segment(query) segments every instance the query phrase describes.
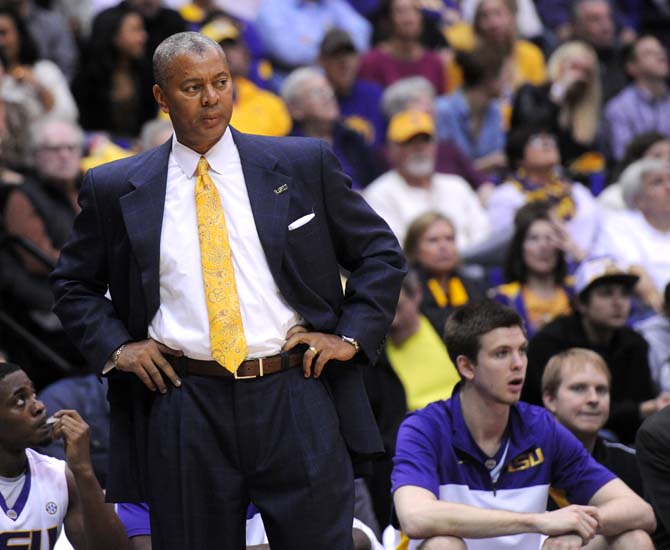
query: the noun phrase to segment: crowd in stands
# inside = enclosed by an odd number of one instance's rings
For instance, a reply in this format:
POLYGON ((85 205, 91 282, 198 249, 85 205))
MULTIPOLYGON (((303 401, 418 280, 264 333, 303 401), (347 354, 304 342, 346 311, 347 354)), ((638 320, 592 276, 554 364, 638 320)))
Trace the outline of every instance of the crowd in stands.
POLYGON ((45 398, 59 407, 77 408, 93 429, 93 464, 103 486, 107 412, 101 390, 97 408, 85 408, 95 372, 70 345, 53 313, 48 277, 78 213, 77 193, 86 169, 163 144, 173 135, 170 121, 158 110, 152 91, 151 59, 156 46, 166 37, 185 30, 199 31, 221 45, 226 54, 234 88, 233 128, 252 134, 317 137, 329 143, 351 183, 394 231, 411 266, 380 361, 365 371, 369 395, 387 447, 367 483, 375 516, 377 539, 391 516, 391 474, 398 430, 405 414, 449 397, 461 378, 443 339, 446 321, 454 309, 487 297, 517 310, 530 343, 523 400, 547 408, 599 461, 612 469, 642 497, 645 493, 630 450, 642 421, 670 404, 670 8, 667 0, 258 0, 252 9, 221 0, 0 0, 0 353, 23 366, 39 390, 63 377, 81 376, 77 383, 45 389, 45 398), (595 405, 592 423, 584 427, 569 408, 577 377, 608 399, 595 405))

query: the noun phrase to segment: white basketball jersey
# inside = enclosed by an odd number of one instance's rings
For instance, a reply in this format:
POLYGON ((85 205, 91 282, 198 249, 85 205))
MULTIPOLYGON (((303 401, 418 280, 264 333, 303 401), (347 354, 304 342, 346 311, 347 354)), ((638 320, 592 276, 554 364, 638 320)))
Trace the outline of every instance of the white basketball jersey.
POLYGON ((0 510, 0 550, 52 550, 62 527, 68 506, 68 492, 64 461, 40 454, 30 449, 26 449, 28 460, 28 468, 23 487, 16 501, 11 507, 7 507, 2 499, 2 510, 0 510))

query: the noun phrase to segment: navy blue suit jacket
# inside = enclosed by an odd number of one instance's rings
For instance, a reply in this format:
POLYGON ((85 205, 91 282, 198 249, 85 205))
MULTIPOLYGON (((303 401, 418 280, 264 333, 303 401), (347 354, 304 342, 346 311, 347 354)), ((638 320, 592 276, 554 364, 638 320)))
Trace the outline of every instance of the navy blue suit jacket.
MULTIPOLYGON (((272 138, 248 135, 232 130, 239 153, 257 230, 274 279, 283 297, 306 321, 313 330, 356 337, 367 360, 375 361, 394 311, 405 266, 399 246, 388 227, 350 187, 349 181, 329 148, 322 141, 304 138, 272 138), (313 212, 314 220, 289 233, 290 222, 313 212), (346 292, 342 291, 338 265, 350 272, 346 292)), ((92 365, 100 369, 123 342, 146 339, 148 326, 159 306, 159 253, 168 163, 171 141, 156 149, 88 171, 79 198, 82 209, 51 279, 57 303, 54 308, 70 338, 92 365), (109 289, 111 301, 104 296, 109 289)), ((109 397, 111 409, 111 450, 107 492, 109 501, 135 501, 145 498, 146 422, 152 397, 135 375, 115 371, 109 378, 109 397)), ((324 373, 340 417, 342 433, 354 458, 383 450, 370 409, 359 369, 350 364, 330 364, 324 373)))

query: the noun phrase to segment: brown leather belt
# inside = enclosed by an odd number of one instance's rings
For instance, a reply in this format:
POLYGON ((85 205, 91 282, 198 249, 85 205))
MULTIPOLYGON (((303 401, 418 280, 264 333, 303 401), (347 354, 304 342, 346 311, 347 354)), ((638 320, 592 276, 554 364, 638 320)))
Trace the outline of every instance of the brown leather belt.
POLYGON ((303 351, 292 351, 287 353, 255 359, 245 360, 234 374, 215 361, 198 360, 187 357, 178 357, 168 356, 168 361, 177 368, 185 370, 187 374, 201 376, 230 377, 238 380, 258 378, 300 366, 302 362, 303 351))

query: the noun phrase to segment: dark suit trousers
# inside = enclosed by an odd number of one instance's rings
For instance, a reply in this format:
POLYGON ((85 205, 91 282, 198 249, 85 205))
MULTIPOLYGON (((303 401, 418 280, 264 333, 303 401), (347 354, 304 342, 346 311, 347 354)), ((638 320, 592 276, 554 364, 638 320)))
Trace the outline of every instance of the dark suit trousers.
POLYGON ((352 548, 353 480, 351 462, 339 429, 338 417, 326 386, 320 380, 304 378, 299 367, 252 381, 182 375, 182 387, 156 397, 151 411, 149 443, 149 478, 152 542, 154 550, 243 550, 245 546, 245 522, 247 506, 250 500, 260 509, 272 550, 348 550, 352 548))

